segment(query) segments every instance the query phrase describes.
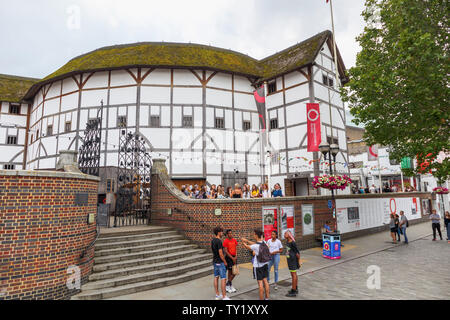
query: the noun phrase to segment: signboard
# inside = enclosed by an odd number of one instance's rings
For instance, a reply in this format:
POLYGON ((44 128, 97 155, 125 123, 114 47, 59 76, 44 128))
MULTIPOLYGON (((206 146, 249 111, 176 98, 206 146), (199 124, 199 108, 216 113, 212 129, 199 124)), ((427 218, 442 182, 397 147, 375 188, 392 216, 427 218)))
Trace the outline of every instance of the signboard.
POLYGON ((319 147, 321 140, 321 128, 320 113, 320 109, 319 104, 315 103, 307 103, 307 151, 310 152, 319 151, 319 147))
POLYGON ((262 207, 262 216, 263 226, 264 238, 267 242, 271 237, 271 233, 272 231, 276 231, 278 235, 278 207, 262 207))
POLYGON ((342 233, 344 233, 371 228, 379 227, 390 223, 390 213, 400 214, 400 211, 404 211, 406 217, 410 220, 421 218, 421 208, 419 204, 419 198, 409 197, 411 198, 402 198, 397 198, 351 199, 336 199, 337 213, 337 219, 338 229, 342 233))
POLYGON ((284 233, 289 230, 294 236, 295 234, 295 229, 294 225, 295 221, 294 216, 294 206, 280 206, 281 232, 281 238, 284 238, 284 233))
POLYGON ((378 145, 373 145, 368 147, 368 161, 376 161, 378 157, 378 145))
POLYGON ((330 210, 333 206, 332 200, 328 200, 328 207, 330 210))
POLYGON ((301 206, 302 216, 303 235, 309 235, 314 234, 314 224, 313 205, 311 204, 305 204, 301 206))

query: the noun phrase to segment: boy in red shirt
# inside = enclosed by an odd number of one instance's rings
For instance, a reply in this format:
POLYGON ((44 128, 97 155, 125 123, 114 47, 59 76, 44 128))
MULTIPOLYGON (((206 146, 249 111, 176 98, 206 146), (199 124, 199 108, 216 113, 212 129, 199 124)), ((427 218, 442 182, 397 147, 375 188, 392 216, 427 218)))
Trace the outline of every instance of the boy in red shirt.
POLYGON ((228 272, 228 280, 226 284, 226 292, 232 293, 237 291, 232 285, 232 281, 235 276, 232 272, 232 267, 237 264, 237 241, 232 235, 232 231, 233 230, 229 229, 225 231, 226 238, 223 243, 223 245, 228 272))

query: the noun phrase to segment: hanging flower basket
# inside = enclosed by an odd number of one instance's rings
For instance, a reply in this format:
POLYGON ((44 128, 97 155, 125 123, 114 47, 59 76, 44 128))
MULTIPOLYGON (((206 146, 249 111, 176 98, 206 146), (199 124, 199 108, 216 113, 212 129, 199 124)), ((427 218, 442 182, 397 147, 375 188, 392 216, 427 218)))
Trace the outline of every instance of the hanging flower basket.
POLYGON ((349 185, 353 182, 352 181, 347 175, 339 176, 341 175, 323 175, 321 176, 315 176, 312 182, 312 186, 316 189, 320 188, 319 187, 332 190, 343 190, 349 185))
POLYGON ((433 193, 434 192, 438 194, 448 194, 449 192, 449 190, 447 188, 443 187, 437 187, 433 189, 433 193))

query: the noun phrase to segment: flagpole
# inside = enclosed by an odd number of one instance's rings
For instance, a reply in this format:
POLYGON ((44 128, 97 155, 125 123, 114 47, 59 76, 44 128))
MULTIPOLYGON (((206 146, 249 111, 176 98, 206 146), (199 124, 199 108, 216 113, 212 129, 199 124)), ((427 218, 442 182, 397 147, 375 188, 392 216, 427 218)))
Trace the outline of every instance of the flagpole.
POLYGON ((331 13, 332 31, 333 36, 334 52, 334 58, 335 66, 334 64, 336 82, 336 86, 338 86, 338 80, 337 61, 337 49, 335 37, 334 17, 333 11, 332 0, 330 0, 330 9, 331 13))
POLYGON ((380 193, 382 193, 382 184, 381 175, 381 171, 379 157, 379 150, 377 155, 378 167, 379 172, 380 188, 380 193))

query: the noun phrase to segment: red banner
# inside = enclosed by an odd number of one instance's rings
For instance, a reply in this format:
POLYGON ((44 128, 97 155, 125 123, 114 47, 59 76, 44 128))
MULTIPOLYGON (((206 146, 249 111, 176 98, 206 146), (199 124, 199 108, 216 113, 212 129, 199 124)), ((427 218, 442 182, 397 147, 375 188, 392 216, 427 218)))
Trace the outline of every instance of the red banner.
POLYGON ((307 151, 310 152, 319 151, 319 146, 321 142, 321 130, 320 111, 319 104, 315 103, 307 103, 307 134, 308 142, 307 151))

